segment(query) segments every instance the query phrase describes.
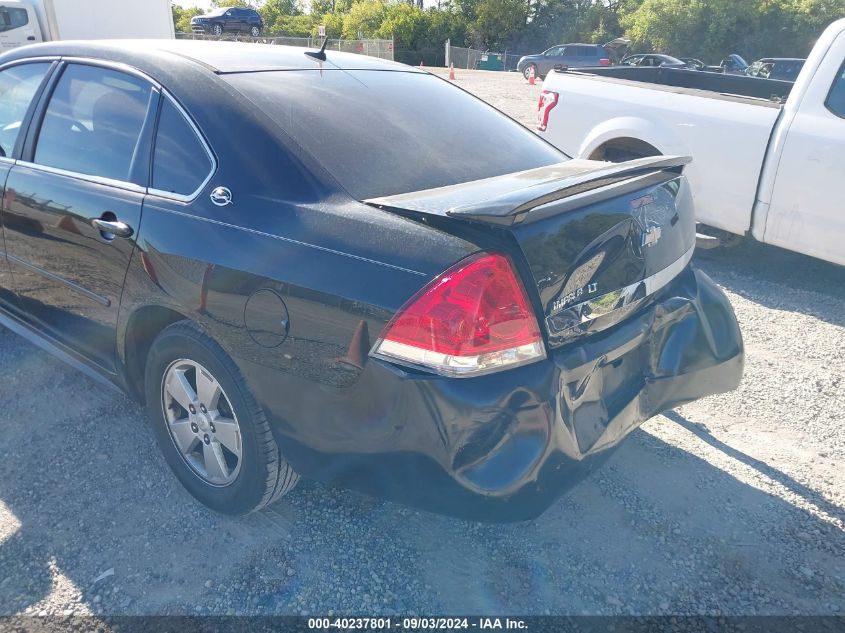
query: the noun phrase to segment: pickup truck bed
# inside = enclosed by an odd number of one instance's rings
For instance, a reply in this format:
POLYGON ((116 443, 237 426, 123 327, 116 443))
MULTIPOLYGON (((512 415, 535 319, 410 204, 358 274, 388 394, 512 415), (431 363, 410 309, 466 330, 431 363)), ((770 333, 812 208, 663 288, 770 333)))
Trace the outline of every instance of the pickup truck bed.
POLYGON ((573 157, 619 162, 646 156, 691 156, 693 162, 683 171, 690 184, 698 222, 741 236, 750 235, 760 241, 845 265, 845 213, 845 192, 841 169, 845 140, 845 18, 832 23, 819 38, 794 84, 785 81, 670 68, 614 67, 554 71, 546 77, 538 110, 539 134, 573 157))
POLYGON ((779 104, 786 100, 794 86, 793 82, 735 75, 730 75, 664 67, 646 67, 612 66, 610 67, 591 68, 588 72, 572 70, 558 70, 554 72, 596 77, 603 82, 610 78, 647 84, 647 88, 668 90, 681 93, 689 93, 714 99, 732 99, 745 97, 757 101, 763 100, 772 104, 779 104))

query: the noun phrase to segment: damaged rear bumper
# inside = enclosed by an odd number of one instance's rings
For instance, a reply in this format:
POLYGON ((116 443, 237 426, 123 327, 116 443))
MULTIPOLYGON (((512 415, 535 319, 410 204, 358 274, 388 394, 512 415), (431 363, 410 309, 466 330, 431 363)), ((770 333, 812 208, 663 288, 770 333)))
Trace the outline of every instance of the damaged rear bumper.
POLYGON ((512 521, 536 517, 596 466, 626 435, 650 417, 680 404, 738 387, 743 371, 743 347, 739 327, 727 297, 707 276, 689 267, 649 305, 619 325, 553 351, 548 359, 502 373, 460 380, 412 372, 381 361, 369 361, 350 402, 316 404, 323 421, 334 430, 283 438, 286 457, 302 475, 329 481, 431 510, 479 520, 512 521), (332 421, 342 415, 342 426, 332 421))

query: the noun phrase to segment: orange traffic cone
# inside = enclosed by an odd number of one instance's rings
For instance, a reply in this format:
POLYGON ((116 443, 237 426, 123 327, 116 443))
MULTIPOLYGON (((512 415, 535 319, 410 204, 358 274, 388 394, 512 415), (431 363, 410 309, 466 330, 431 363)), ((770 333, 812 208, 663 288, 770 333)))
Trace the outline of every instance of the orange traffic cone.
POLYGON ((453 81, 456 79, 454 70, 453 63, 450 63, 449 70, 449 80, 453 81))
POLYGON ((367 322, 362 319, 353 334, 346 357, 337 359, 337 362, 350 366, 354 368, 362 369, 365 365, 370 348, 370 343, 367 322))
POLYGON ((421 69, 423 69, 423 61, 421 60, 419 67, 421 69))
POLYGON ((535 85, 535 72, 533 64, 530 68, 529 76, 528 77, 528 81, 529 85, 535 85))

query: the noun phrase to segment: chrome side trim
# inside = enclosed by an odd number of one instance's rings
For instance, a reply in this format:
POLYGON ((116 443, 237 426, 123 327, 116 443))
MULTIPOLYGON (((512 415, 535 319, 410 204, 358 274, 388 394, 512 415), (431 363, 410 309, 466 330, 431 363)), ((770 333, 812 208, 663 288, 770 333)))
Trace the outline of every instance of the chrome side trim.
POLYGON ((111 300, 106 297, 97 294, 71 281, 60 276, 45 270, 9 253, 5 253, 8 260, 28 270, 69 288, 106 307, 111 306, 111 300))
MULTIPOLYGON (((163 97, 167 99, 177 110, 187 122, 199 140, 211 163, 211 169, 208 175, 200 185, 193 193, 185 195, 159 190, 151 187, 147 189, 148 194, 161 198, 183 203, 189 203, 196 199, 207 186, 217 171, 218 167, 218 162, 205 137, 201 131, 187 112, 176 99, 169 94, 166 89, 161 89, 163 97)), ((154 162, 154 155, 151 157, 154 162)))
POLYGON ((46 62, 51 63, 60 60, 60 56, 41 56, 37 57, 29 57, 12 60, 0 65, 0 71, 18 65, 32 63, 44 63, 46 62))
POLYGON ((7 66, 38 61, 53 61, 60 60, 67 63, 73 63, 106 68, 127 74, 143 80, 161 93, 164 98, 168 99, 187 122, 199 140, 212 165, 210 172, 196 191, 188 195, 177 194, 140 186, 133 183, 51 167, 19 160, 17 164, 45 172, 119 188, 129 191, 146 194, 183 203, 189 203, 196 199, 209 183, 217 171, 218 161, 210 147, 206 138, 188 113, 174 97, 156 80, 139 70, 129 65, 100 59, 83 57, 44 57, 42 58, 29 58, 14 61, 0 67, 0 71, 7 66))
POLYGON ((127 64, 95 58, 64 56, 60 60, 67 63, 81 64, 107 68, 137 77, 149 83, 157 89, 161 90, 162 86, 158 81, 136 68, 127 64))
POLYGON ((23 166, 38 171, 85 181, 93 183, 117 188, 136 193, 142 194, 146 193, 147 189, 134 183, 81 173, 20 160, 16 165, 23 166))
POLYGON ((653 294, 667 285, 680 274, 690 261, 695 249, 694 245, 668 266, 656 273, 639 281, 624 287, 584 301, 575 305, 563 308, 558 312, 549 316, 546 320, 549 331, 556 335, 584 324, 615 311, 629 306, 653 294))

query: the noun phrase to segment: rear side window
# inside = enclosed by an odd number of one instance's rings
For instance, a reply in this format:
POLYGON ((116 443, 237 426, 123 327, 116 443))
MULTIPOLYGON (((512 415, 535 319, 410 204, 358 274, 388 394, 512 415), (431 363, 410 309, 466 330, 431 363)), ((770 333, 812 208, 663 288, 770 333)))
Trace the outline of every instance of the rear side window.
POLYGON ((25 26, 29 23, 29 18, 27 10, 23 8, 18 8, 0 7, 0 32, 4 32, 25 26))
POLYGON ((564 161, 566 156, 521 125, 480 100, 434 76, 417 72, 345 71, 326 69, 317 71, 249 73, 222 75, 257 105, 358 200, 445 186, 529 169, 564 161))
POLYGON ((50 63, 30 63, 16 66, 0 71, 0 156, 11 157, 16 142, 21 129, 21 125, 32 100, 49 68, 50 63))
POLYGON ((158 191, 188 196, 196 192, 208 177, 213 167, 213 163, 209 157, 203 144, 192 127, 175 105, 168 99, 163 99, 154 151, 152 181, 151 186, 158 191))
POLYGON ((825 104, 829 110, 840 117, 845 118, 845 64, 843 64, 838 73, 836 78, 833 83, 829 94, 825 104))
POLYGON ((50 100, 40 131, 35 154, 35 162, 41 165, 68 170, 73 172, 124 181, 128 181, 137 161, 147 161, 149 156, 142 156, 138 147, 152 92, 151 86, 140 78, 113 70, 92 66, 71 64, 65 69, 50 100))

